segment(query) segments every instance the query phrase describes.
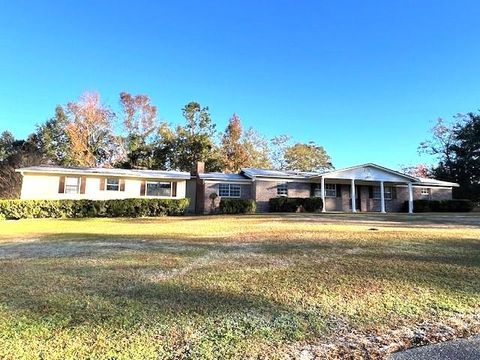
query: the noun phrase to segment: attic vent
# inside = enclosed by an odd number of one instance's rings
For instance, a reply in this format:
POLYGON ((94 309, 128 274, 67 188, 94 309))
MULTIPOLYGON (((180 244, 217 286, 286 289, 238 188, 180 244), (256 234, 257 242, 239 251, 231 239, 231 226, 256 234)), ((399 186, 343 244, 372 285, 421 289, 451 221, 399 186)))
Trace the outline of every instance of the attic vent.
POLYGON ((372 178, 372 173, 370 168, 364 168, 364 175, 365 179, 369 179, 372 178))

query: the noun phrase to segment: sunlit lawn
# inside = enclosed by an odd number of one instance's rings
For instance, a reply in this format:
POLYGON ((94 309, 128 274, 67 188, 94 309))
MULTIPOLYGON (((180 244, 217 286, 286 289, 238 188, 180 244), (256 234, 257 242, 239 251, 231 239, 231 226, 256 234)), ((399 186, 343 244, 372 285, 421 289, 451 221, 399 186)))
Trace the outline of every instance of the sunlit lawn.
POLYGON ((311 351, 336 357, 340 354, 385 356, 393 332, 402 329, 416 329, 424 323, 450 327, 467 332, 476 330, 480 323, 480 217, 476 215, 306 215, 298 214, 281 216, 195 217, 135 219, 26 220, 0 222, 0 358, 62 359, 73 358, 143 359, 148 358, 273 358, 296 357, 305 346, 312 345, 311 351), (384 344, 372 342, 362 347, 362 339, 373 334, 384 337, 384 344), (339 350, 326 349, 325 344, 341 345, 344 337, 353 343, 339 350))

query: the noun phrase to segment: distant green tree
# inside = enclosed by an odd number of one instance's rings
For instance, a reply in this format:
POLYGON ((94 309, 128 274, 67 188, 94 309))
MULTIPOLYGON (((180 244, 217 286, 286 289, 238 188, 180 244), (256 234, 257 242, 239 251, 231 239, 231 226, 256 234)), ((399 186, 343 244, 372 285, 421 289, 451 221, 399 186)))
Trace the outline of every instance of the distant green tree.
POLYGON ((301 143, 297 143, 294 145, 289 147, 285 150, 284 157, 286 166, 284 168, 288 170, 307 171, 321 171, 333 168, 330 157, 322 146, 319 146, 312 142, 307 144, 301 143))
POLYGON ((39 165, 43 163, 43 154, 38 150, 36 135, 34 134, 30 135, 27 140, 16 140, 10 132, 3 132, 0 138, 0 153, 2 154, 0 162, 0 199, 11 198, 18 198, 20 194, 21 184, 21 175, 14 170, 23 167, 39 165))
POLYGON ((158 138, 155 147, 155 167, 167 169, 176 169, 184 171, 190 171, 195 164, 199 161, 205 162, 205 167, 207 171, 219 171, 222 167, 218 149, 214 142, 215 132, 215 126, 211 119, 208 107, 202 107, 198 102, 190 102, 182 109, 182 113, 185 120, 185 125, 180 125, 173 129, 166 123, 161 124, 158 134, 158 138))
POLYGON ((10 131, 5 131, 1 133, 0 138, 0 162, 2 162, 8 158, 14 151, 14 144, 15 140, 13 135, 10 131))
POLYGON ((71 144, 66 129, 69 123, 69 120, 62 106, 58 105, 55 109, 55 116, 48 120, 44 124, 37 126, 36 133, 37 145, 40 151, 44 156, 46 163, 68 166, 68 165, 72 165, 71 152, 71 144))
POLYGON ((465 198, 480 202, 480 114, 470 113, 464 115, 457 115, 452 123, 448 123, 440 118, 432 129, 432 138, 422 143, 419 148, 420 152, 426 152, 437 157, 438 163, 432 170, 432 175, 439 179, 458 183, 461 187, 453 189, 453 193, 456 198, 465 198))

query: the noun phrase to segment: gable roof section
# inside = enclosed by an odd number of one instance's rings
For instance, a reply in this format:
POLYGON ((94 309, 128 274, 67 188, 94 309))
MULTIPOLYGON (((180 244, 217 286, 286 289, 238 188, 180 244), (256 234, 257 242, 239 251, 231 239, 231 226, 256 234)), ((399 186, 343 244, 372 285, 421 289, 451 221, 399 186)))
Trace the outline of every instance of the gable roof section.
MULTIPOLYGON (((410 181, 417 181, 419 180, 415 177, 384 167, 373 163, 368 163, 345 168, 331 171, 320 174, 316 176, 320 177, 331 178, 335 178, 335 176, 339 176, 343 173, 347 174, 349 173, 353 173, 363 168, 364 169, 371 168, 375 170, 389 174, 394 177, 398 177, 405 180, 410 181)), ((357 180, 369 180, 368 175, 369 174, 365 174, 365 178, 360 178, 357 180)))
MULTIPOLYGON (((402 178, 409 182, 411 182, 415 185, 434 186, 455 187, 459 187, 459 184, 451 182, 444 181, 433 179, 416 177, 399 172, 373 163, 367 163, 365 164, 359 165, 336 170, 313 176, 315 178, 325 177, 326 178, 334 178, 341 175, 343 173, 347 173, 362 169, 363 168, 369 168, 390 174, 395 177, 402 178)), ((366 180, 375 181, 374 175, 370 178, 367 177, 363 178, 357 178, 357 180, 366 180)))
POLYGON ((33 166, 18 169, 15 171, 22 173, 56 174, 71 175, 96 175, 105 176, 128 177, 142 178, 161 179, 177 179, 186 180, 191 178, 190 173, 186 172, 172 171, 150 170, 127 169, 109 168, 87 168, 81 167, 73 168, 50 166, 33 166))
POLYGON ((243 168, 240 173, 251 179, 258 178, 288 179, 307 180, 319 179, 323 177, 328 178, 342 178, 343 174, 345 179, 355 178, 356 180, 377 181, 380 173, 386 173, 382 180, 386 181, 411 182, 416 185, 455 187, 460 186, 455 183, 447 182, 434 179, 420 178, 415 177, 372 163, 363 164, 324 172, 313 172, 285 171, 264 169, 252 168, 243 168), (364 174, 355 174, 356 171, 361 171, 361 169, 367 169, 364 174))

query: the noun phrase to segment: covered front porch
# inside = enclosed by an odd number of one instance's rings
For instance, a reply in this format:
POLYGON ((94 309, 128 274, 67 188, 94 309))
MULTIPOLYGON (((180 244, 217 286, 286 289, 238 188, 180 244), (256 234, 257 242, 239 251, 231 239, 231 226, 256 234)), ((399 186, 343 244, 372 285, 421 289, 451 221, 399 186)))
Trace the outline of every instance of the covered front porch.
POLYGON ((413 214, 413 182, 417 180, 412 177, 387 169, 371 164, 358 166, 337 171, 328 172, 317 177, 314 191, 314 195, 322 198, 323 204, 322 212, 331 211, 350 211, 354 213, 358 211, 367 212, 371 211, 384 213, 389 212, 397 212, 402 211, 405 201, 408 201, 408 212, 413 214))

